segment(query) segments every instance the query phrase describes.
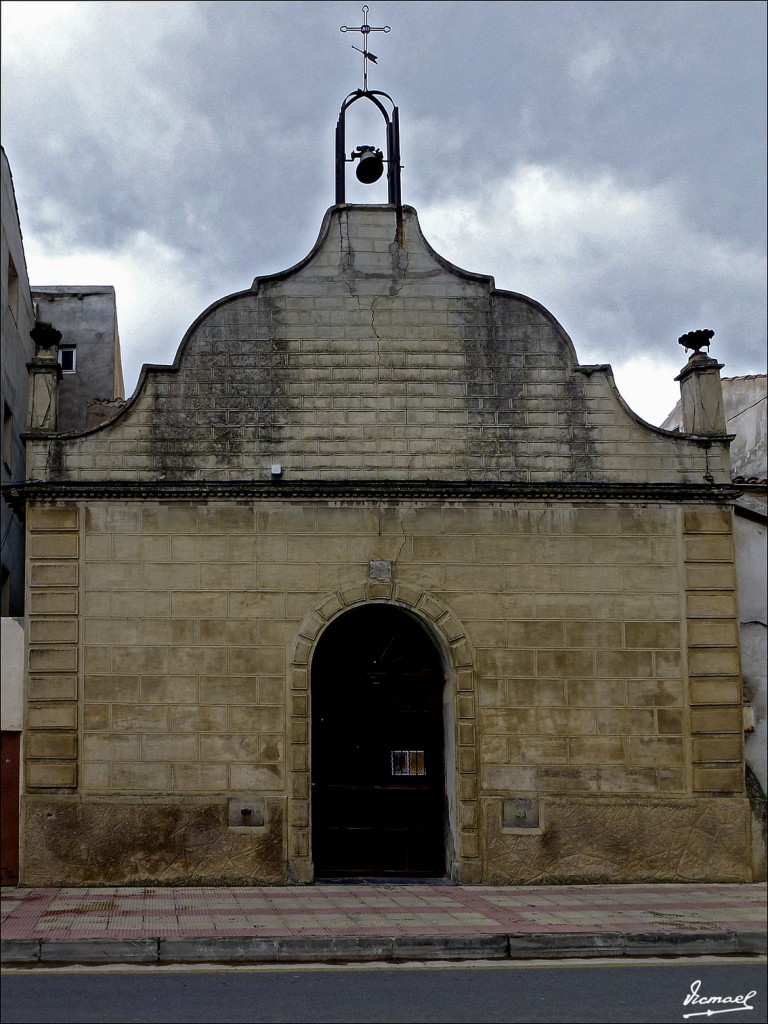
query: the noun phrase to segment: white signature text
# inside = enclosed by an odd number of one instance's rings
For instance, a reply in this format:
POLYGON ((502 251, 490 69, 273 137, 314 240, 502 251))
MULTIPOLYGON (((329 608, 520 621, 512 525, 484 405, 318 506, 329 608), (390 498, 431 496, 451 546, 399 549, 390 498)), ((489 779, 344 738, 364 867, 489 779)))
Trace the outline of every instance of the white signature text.
POLYGON ((701 980, 697 980, 692 983, 690 993, 684 998, 684 1005, 706 1005, 717 1004, 724 1007, 720 1009, 711 1009, 683 1014, 684 1019, 699 1016, 710 1016, 721 1013, 734 1012, 742 1010, 753 1010, 753 1006, 749 1005, 749 1001, 757 994, 755 989, 743 995, 725 996, 700 996, 701 980))

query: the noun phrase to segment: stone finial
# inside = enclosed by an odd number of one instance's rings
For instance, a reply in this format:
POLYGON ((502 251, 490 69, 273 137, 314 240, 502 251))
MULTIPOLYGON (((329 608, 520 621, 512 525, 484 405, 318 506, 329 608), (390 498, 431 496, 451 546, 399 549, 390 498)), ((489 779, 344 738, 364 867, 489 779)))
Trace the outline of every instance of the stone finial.
POLYGON ((711 340, 715 333, 713 330, 703 329, 692 331, 680 336, 677 342, 684 347, 686 352, 692 349, 696 355, 701 348, 705 347, 709 350, 711 340))
POLYGON ((58 360, 58 345, 63 335, 49 323, 37 320, 34 327, 29 333, 36 345, 36 355, 26 364, 29 374, 29 408, 27 429, 29 433, 49 433, 57 431, 59 379, 62 375, 58 360))
POLYGON ((60 342, 62 337, 61 332, 54 328, 50 322, 36 321, 34 327, 30 332, 30 336, 35 342, 38 352, 42 349, 50 350, 60 342))
POLYGON ((714 330, 696 330, 683 335, 677 340, 687 350, 694 349, 686 365, 675 379, 680 382, 682 413, 682 430, 686 433, 702 435, 725 435, 727 431, 724 409, 720 371, 724 365, 699 350, 705 346, 708 350, 714 330))

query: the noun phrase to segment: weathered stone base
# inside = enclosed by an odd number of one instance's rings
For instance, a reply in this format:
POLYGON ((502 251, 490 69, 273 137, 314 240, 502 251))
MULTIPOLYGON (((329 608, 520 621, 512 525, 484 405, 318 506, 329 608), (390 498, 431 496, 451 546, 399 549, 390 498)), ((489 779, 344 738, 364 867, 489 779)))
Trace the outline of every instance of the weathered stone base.
POLYGON ((191 802, 129 798, 87 799, 69 796, 48 795, 25 798, 23 810, 24 841, 21 884, 32 886, 61 885, 126 885, 147 884, 190 885, 241 885, 285 883, 284 802, 278 798, 265 800, 264 826, 260 828, 228 828, 226 799, 191 802))
MULTIPOLYGON (((266 799, 263 828, 228 828, 226 801, 170 802, 162 799, 136 798, 85 799, 66 795, 43 795, 24 799, 23 885, 228 885, 287 884, 295 880, 287 869, 283 800, 266 799)), ((502 798, 484 800, 485 852, 482 878, 456 879, 465 884, 574 884, 664 882, 752 882, 750 812, 748 799, 736 797, 692 800, 636 800, 620 803, 582 799, 551 798, 542 802, 542 830, 516 830, 502 827, 502 798)))
POLYGON ((484 813, 486 838, 484 884, 580 884, 660 882, 752 882, 749 802, 741 797, 686 800, 655 800, 625 799, 621 803, 570 798, 551 798, 542 802, 542 830, 525 834, 502 827, 502 799, 485 800, 484 813))

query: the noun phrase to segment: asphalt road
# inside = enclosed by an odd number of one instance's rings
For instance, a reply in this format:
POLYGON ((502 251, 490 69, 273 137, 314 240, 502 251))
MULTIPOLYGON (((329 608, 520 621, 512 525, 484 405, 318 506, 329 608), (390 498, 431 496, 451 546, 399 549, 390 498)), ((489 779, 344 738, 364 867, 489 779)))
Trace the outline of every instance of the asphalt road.
POLYGON ((697 958, 671 961, 579 961, 507 963, 389 965, 246 967, 230 969, 205 965, 183 968, 37 968, 4 970, 1 994, 2 1024, 54 1024, 160 1022, 188 1024, 223 1022, 417 1022, 557 1022, 597 1024, 604 1022, 651 1022, 766 1021, 766 959, 697 958), (716 1003, 684 1002, 694 986, 699 998, 742 996, 741 1002, 716 1003), (754 992, 745 1005, 743 997, 754 992))

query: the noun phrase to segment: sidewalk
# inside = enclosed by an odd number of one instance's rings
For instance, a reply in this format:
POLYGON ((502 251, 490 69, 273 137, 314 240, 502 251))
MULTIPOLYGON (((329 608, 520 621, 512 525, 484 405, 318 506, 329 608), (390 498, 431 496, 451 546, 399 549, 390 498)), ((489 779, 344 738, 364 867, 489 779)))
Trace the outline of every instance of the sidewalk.
POLYGON ((209 888, 138 887, 2 889, 2 960, 6 963, 161 963, 206 962, 237 963, 375 961, 733 954, 766 953, 766 884, 492 887, 421 884, 381 884, 333 884, 287 887, 209 888))

